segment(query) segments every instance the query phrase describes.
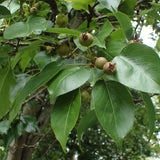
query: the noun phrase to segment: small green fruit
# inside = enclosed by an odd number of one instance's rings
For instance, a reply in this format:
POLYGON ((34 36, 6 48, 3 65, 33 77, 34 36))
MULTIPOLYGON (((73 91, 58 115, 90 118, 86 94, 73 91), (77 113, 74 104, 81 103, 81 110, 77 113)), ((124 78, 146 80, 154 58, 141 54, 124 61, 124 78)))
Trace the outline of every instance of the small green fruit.
POLYGON ((33 14, 37 14, 37 8, 36 7, 33 7, 30 9, 30 13, 33 14))
POLYGON ((69 47, 65 44, 63 44, 59 46, 56 50, 57 53, 61 56, 67 56, 69 53, 69 47))
POLYGON ((86 90, 82 90, 81 93, 81 99, 83 103, 86 103, 89 99, 89 94, 86 90))
POLYGON ((106 74, 111 75, 115 73, 116 69, 115 65, 117 64, 110 62, 108 62, 104 64, 103 69, 103 70, 106 74))
POLYGON ((105 57, 98 57, 97 59, 96 57, 95 65, 97 68, 102 69, 103 69, 104 64, 108 61, 107 60, 105 57))
POLYGON ((85 33, 81 33, 79 36, 79 43, 83 46, 87 47, 91 45, 93 42, 93 37, 90 33, 86 32, 85 33))
POLYGON ((61 26, 61 28, 66 26, 68 22, 68 17, 66 15, 62 14, 58 14, 56 18, 55 24, 56 23, 60 28, 61 26))

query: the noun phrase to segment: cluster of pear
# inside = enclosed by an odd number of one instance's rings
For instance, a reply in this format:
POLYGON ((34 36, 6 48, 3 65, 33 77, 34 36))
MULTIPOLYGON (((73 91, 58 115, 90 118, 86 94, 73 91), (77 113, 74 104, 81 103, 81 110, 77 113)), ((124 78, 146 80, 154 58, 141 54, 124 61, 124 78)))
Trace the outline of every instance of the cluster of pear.
MULTIPOLYGON (((114 73, 116 69, 115 65, 117 64, 110 62, 109 63, 105 57, 99 57, 97 58, 96 58, 95 62, 95 66, 100 69, 102 69, 105 71, 103 72, 110 75, 114 74, 114 73)), ((91 34, 87 32, 83 33, 82 32, 79 36, 79 43, 83 46, 88 47, 92 44, 94 39, 92 35, 93 34, 91 34)), ((68 19, 66 15, 62 14, 58 14, 56 18, 56 21, 55 22, 58 27, 65 27, 67 25, 68 21, 68 19)), ((56 50, 57 53, 61 56, 65 56, 69 55, 69 49, 68 45, 64 44, 61 44, 56 50)))
POLYGON ((116 64, 112 62, 108 62, 106 58, 104 57, 99 57, 97 58, 96 58, 95 62, 95 66, 100 69, 103 69, 104 73, 109 74, 107 75, 111 75, 115 73, 116 69, 116 64))

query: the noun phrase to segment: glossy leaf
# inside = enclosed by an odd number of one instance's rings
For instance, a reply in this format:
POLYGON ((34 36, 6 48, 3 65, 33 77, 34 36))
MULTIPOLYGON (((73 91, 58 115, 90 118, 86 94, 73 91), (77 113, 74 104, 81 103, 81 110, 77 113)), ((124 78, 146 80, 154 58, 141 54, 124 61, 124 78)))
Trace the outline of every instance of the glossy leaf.
POLYGON ((78 36, 82 33, 76 30, 65 28, 49 28, 44 32, 57 33, 68 34, 69 35, 78 36))
POLYGON ((113 30, 113 27, 109 21, 107 20, 103 25, 101 28, 100 33, 99 31, 98 35, 94 36, 94 41, 92 45, 92 46, 96 45, 102 48, 106 48, 105 43, 105 38, 107 38, 113 30))
POLYGON ((97 81, 102 78, 104 74, 103 70, 101 70, 95 67, 96 68, 92 68, 90 71, 90 77, 88 81, 89 83, 90 81, 91 86, 94 86, 97 81))
POLYGON ((5 18, 11 16, 11 14, 9 10, 5 7, 0 5, 0 19, 3 18, 5 18))
POLYGON ((38 17, 30 16, 27 21, 28 22, 18 22, 8 27, 7 28, 4 33, 4 38, 7 39, 12 39, 20 37, 24 37, 29 36, 33 31, 33 33, 35 32, 40 34, 42 30, 43 31, 46 30, 47 26, 47 22, 46 19, 42 18, 43 17, 38 17))
POLYGON ((98 121, 94 110, 92 110, 92 111, 88 113, 88 114, 83 117, 82 118, 79 123, 77 130, 78 139, 81 150, 82 150, 81 146, 81 142, 80 142, 82 138, 84 132, 89 128, 95 125, 95 123, 96 125, 98 121))
POLYGON ((160 73, 159 75, 160 67, 160 59, 153 49, 145 45, 138 43, 132 43, 122 50, 121 55, 114 58, 113 61, 116 65, 116 73, 114 77, 113 75, 113 79, 131 88, 145 92, 154 93, 160 93, 160 73))
POLYGON ((7 39, 12 39, 20 37, 26 37, 29 33, 29 29, 28 25, 24 22, 18 22, 8 27, 7 28, 4 33, 4 38, 7 39))
POLYGON ((122 140, 126 135, 132 127, 134 119, 134 106, 131 95, 125 87, 119 83, 112 81, 105 82, 101 81, 100 81, 98 82, 97 82, 93 89, 93 94, 92 92, 93 99, 93 103, 96 113, 98 119, 100 123, 105 130, 115 141, 120 148, 122 141, 122 140))
POLYGON ((18 11, 19 7, 20 9, 19 1, 15 0, 10 1, 9 5, 8 3, 9 2, 5 0, 2 4, 4 5, 2 6, 4 6, 10 10, 11 14, 16 13, 14 12, 18 11))
POLYGON ((47 20, 45 18, 36 16, 30 16, 27 21, 26 23, 29 25, 29 33, 35 32, 33 33, 37 32, 35 33, 40 33, 45 30, 46 30, 47 26, 47 20))
POLYGON ((150 133, 149 140, 151 138, 155 129, 155 119, 156 121, 155 113, 155 109, 150 97, 147 93, 141 93, 142 98, 146 108, 147 112, 149 125, 150 133))
POLYGON ((112 40, 116 40, 124 42, 126 42, 126 41, 125 37, 121 28, 117 30, 113 32, 112 32, 108 39, 110 40, 108 41, 112 40))
POLYGON ((4 69, 1 69, 0 72, 0 120, 3 117, 10 108, 11 106, 11 89, 14 85, 15 84, 15 80, 11 70, 8 68, 4 69))
POLYGON ((42 51, 37 54, 36 55, 34 58, 34 60, 39 67, 41 71, 48 63, 51 63, 51 57, 48 55, 47 55, 46 51, 42 51))
POLYGON ((57 139, 60 143, 62 147, 64 152, 66 152, 66 148, 67 138, 69 134, 75 125, 78 118, 81 103, 81 99, 79 90, 75 90, 73 91, 68 93, 62 96, 58 97, 54 106, 53 109, 51 116, 51 126, 54 132, 57 139))
POLYGON ((114 10, 112 9, 117 10, 118 7, 120 3, 120 0, 99 0, 99 1, 102 5, 103 7, 109 9, 111 11, 112 11, 114 10))
POLYGON ((124 13, 129 15, 133 15, 135 6, 137 1, 138 0, 125 0, 123 4, 119 9, 119 11, 123 12, 124 13))
POLYGON ((124 47, 126 47, 126 43, 120 41, 112 40, 114 41, 109 41, 106 46, 106 51, 113 57, 120 55, 121 52, 124 47))
POLYGON ((62 69, 63 65, 60 63, 58 63, 54 62, 49 64, 41 71, 43 72, 39 72, 41 73, 31 78, 26 84, 19 94, 14 102, 12 109, 9 116, 10 122, 15 118, 21 108, 22 103, 29 95, 30 94, 37 90, 39 88, 44 85, 52 78, 62 69))
POLYGON ((18 74, 17 76, 16 74, 15 81, 16 81, 14 86, 12 87, 11 94, 11 102, 13 103, 15 99, 20 92, 23 87, 24 87, 26 83, 29 78, 29 75, 27 74, 18 74))
POLYGON ((127 15, 123 13, 118 11, 118 12, 115 13, 115 15, 118 20, 120 24, 124 34, 128 40, 132 40, 133 38, 133 30, 132 26, 131 21, 127 15))
POLYGON ((84 68, 76 67, 70 67, 72 68, 68 68, 59 73, 50 83, 48 87, 48 89, 50 96, 50 100, 52 103, 57 96, 58 96, 66 93, 76 89, 81 86, 88 80, 90 76, 90 72, 89 69, 82 67, 84 68))

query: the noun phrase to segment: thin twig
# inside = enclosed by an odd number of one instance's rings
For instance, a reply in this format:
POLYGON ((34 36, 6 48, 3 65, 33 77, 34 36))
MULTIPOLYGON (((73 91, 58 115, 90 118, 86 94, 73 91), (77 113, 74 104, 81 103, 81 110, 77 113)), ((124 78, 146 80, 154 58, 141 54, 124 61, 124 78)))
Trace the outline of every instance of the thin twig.
POLYGON ((23 21, 24 14, 23 9, 23 0, 20 0, 20 9, 21 17, 21 21, 23 21))
POLYGON ((25 101, 24 100, 23 105, 25 104, 34 98, 39 94, 42 93, 45 89, 46 91, 46 86, 45 88, 41 88, 41 89, 31 96, 25 101))
POLYGON ((86 61, 90 61, 92 60, 88 58, 78 54, 74 53, 71 53, 82 58, 88 60, 86 61))
MULTIPOLYGON (((144 100, 142 99, 134 99, 133 102, 135 103, 142 102, 144 100)), ((152 97, 156 95, 160 95, 156 93, 152 94, 149 96, 152 97)))

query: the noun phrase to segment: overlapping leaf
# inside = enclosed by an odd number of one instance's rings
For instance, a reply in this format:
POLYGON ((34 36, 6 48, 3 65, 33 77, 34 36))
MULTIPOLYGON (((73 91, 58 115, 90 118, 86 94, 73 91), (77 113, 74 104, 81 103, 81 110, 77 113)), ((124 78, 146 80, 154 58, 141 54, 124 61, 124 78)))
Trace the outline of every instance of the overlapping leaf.
POLYGON ((115 12, 115 15, 118 20, 120 24, 124 34, 128 40, 132 40, 133 38, 133 28, 131 22, 131 21, 127 15, 123 13, 118 11, 119 12, 115 12))
POLYGON ((155 129, 155 119, 156 121, 155 113, 155 109, 150 97, 147 93, 141 93, 142 98, 144 103, 146 107, 148 118, 148 120, 150 132, 149 140, 151 138, 155 129))
POLYGON ((12 39, 20 37, 24 37, 28 36, 33 32, 39 31, 40 34, 42 30, 43 32, 47 27, 47 22, 45 18, 41 17, 32 16, 28 18, 27 22, 18 22, 8 27, 7 28, 4 33, 4 38, 7 39, 12 39))
POLYGON ((14 102, 12 109, 9 116, 10 122, 13 120, 18 113, 21 108, 22 103, 29 95, 30 94, 32 93, 39 88, 44 85, 52 78, 61 70, 63 66, 62 63, 58 63, 54 62, 49 64, 41 71, 43 72, 40 72, 40 74, 33 77, 28 81, 17 97, 17 98, 14 102))
POLYGON ((81 146, 81 142, 80 142, 82 138, 84 132, 89 128, 95 125, 98 121, 94 110, 93 110, 90 112, 81 119, 78 126, 77 131, 78 139, 80 147, 82 150, 81 146))
POLYGON ((131 95, 125 87, 119 83, 113 81, 103 82, 105 81, 100 81, 98 82, 97 82, 93 89, 93 94, 92 92, 93 98, 93 103, 96 113, 98 119, 100 123, 107 133, 114 139, 118 146, 121 146, 122 140, 126 135, 132 127, 134 119, 134 106, 131 95))
POLYGON ((113 27, 109 21, 107 20, 103 25, 101 28, 100 33, 99 31, 98 35, 94 36, 94 41, 92 45, 92 46, 96 45, 102 48, 106 48, 105 43, 105 38, 107 38, 113 30, 113 27))
POLYGON ((10 108, 11 106, 11 89, 14 85, 15 84, 15 80, 11 70, 8 68, 4 69, 1 69, 0 72, 0 120, 3 117, 10 108))
POLYGON ((75 125, 78 118, 79 112, 80 107, 81 103, 80 93, 79 90, 75 90, 73 91, 68 93, 62 96, 58 97, 54 106, 53 109, 51 116, 51 126, 54 132, 57 139, 60 143, 62 147, 64 152, 66 152, 66 148, 67 138, 70 132, 73 128, 75 125))
POLYGON ((112 11, 114 10, 112 9, 117 10, 118 7, 120 3, 120 0, 99 0, 99 1, 103 6, 105 8, 110 9, 108 10, 112 11))
POLYGON ((3 18, 5 18, 11 16, 11 14, 9 10, 5 7, 0 5, 0 19, 3 18))
POLYGON ((48 88, 48 89, 50 96, 50 101, 53 102, 56 97, 60 95, 64 94, 73 90, 81 86, 89 79, 90 75, 90 70, 86 68, 75 67, 71 67, 64 70, 55 77, 50 84, 48 88))
POLYGON ((116 74, 112 78, 117 81, 131 88, 145 92, 154 93, 160 93, 160 73, 159 75, 160 67, 160 59, 153 49, 145 45, 138 43, 132 43, 122 50, 121 55, 118 56, 113 59, 113 62, 116 63, 116 74))

